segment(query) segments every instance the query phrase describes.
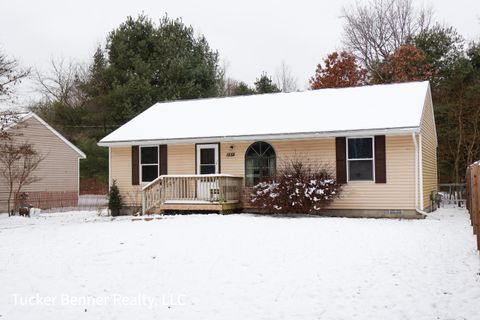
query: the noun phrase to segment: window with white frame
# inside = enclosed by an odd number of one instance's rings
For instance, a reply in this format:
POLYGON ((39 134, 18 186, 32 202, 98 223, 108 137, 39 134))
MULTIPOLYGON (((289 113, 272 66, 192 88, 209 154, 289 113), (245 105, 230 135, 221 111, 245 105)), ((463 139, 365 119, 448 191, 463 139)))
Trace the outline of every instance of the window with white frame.
POLYGON ((374 180, 374 144, 373 137, 363 137, 359 138, 348 138, 347 149, 347 157, 348 179, 350 181, 370 181, 374 180))
POLYGON ((159 150, 158 146, 151 146, 147 147, 140 147, 140 176, 142 182, 150 182, 154 180, 158 177, 159 173, 158 174, 159 166, 159 150))

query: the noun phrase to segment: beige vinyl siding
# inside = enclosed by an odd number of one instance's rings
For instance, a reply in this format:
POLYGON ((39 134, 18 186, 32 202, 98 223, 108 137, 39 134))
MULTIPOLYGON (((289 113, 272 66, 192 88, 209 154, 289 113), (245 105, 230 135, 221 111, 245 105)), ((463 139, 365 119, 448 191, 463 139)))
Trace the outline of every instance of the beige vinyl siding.
POLYGON ((335 138, 325 138, 323 139, 310 140, 274 141, 270 142, 276 152, 277 158, 277 168, 281 167, 283 163, 297 159, 312 163, 313 166, 317 165, 318 166, 327 167, 334 175, 336 170, 335 163, 336 159, 335 150, 335 138))
MULTIPOLYGON (((131 147, 111 147, 111 179, 116 181, 126 206, 139 206, 141 203, 141 185, 132 185, 132 160, 131 147)), ((167 152, 168 166, 167 170, 169 174, 195 174, 195 144, 189 144, 187 145, 168 145, 167 152)))
MULTIPOLYGON (((281 167, 284 162, 296 158, 306 159, 317 164, 323 164, 331 169, 334 174, 335 170, 335 138, 324 138, 313 140, 291 140, 267 141, 275 150, 277 158, 277 168, 281 167)), ((220 156, 221 162, 221 172, 224 173, 244 177, 245 155, 248 148, 253 142, 234 142, 230 143, 222 143, 220 156), (234 157, 227 157, 227 153, 235 153, 234 157), (229 148, 233 145, 233 149, 229 148)))
MULTIPOLYGON (((344 187, 342 198, 335 201, 331 208, 342 209, 415 209, 415 155, 413 141, 410 135, 404 136, 386 136, 386 158, 387 184, 378 184, 374 182, 349 182, 344 187)), ((329 167, 334 175, 336 169, 335 142, 335 138, 323 138, 325 139, 268 141, 276 151, 277 159, 277 167, 281 166, 283 161, 297 157, 315 162, 329 167)), ((244 156, 248 147, 252 142, 235 142, 222 144, 221 158, 222 172, 244 177, 244 156), (234 147, 235 157, 226 157, 232 144, 234 147)))
POLYGON ((111 149, 111 179, 116 181, 123 199, 124 204, 127 206, 135 206, 141 204, 141 188, 138 184, 137 186, 132 185, 132 161, 131 147, 116 147, 111 149))
MULTIPOLYGON (((39 177, 40 180, 24 187, 21 191, 28 192, 76 192, 78 195, 79 185, 79 154, 35 118, 31 117, 10 130, 15 133, 14 139, 17 143, 26 142, 31 143, 36 151, 45 158, 34 173, 34 176, 39 177)), ((6 204, 8 188, 2 180, 0 186, 0 210, 4 211, 6 204)))
POLYGON ((167 155, 168 163, 167 174, 195 174, 195 166, 196 162, 195 157, 196 152, 195 149, 195 144, 183 144, 179 145, 168 145, 167 150, 167 155))
POLYGON ((221 143, 220 148, 220 172, 226 174, 230 174, 235 176, 244 177, 245 152, 252 142, 234 142, 230 143, 221 143), (227 156, 228 153, 234 153, 234 156, 227 156), (229 148, 233 145, 233 149, 229 148))
POLYGON ((332 208, 343 209, 415 209, 415 152, 412 137, 408 136, 386 136, 386 171, 387 183, 376 183, 372 181, 362 181, 348 182, 345 186, 341 198, 337 200, 333 203, 332 208))
MULTIPOLYGON (((335 201, 332 208, 341 209, 415 209, 415 170, 414 161, 415 156, 413 143, 411 135, 403 136, 386 136, 387 184, 377 184, 373 181, 367 182, 351 182, 345 185, 342 198, 335 201)), ((268 141, 276 151, 278 168, 286 160, 298 157, 329 167, 335 176, 335 137, 306 140, 288 140, 268 141)), ((253 142, 241 142, 236 141, 229 143, 220 143, 220 166, 221 173, 244 177, 245 155, 246 150, 253 142)), ((195 144, 180 145, 168 145, 168 174, 195 174, 195 144)), ((126 148, 112 148, 112 177, 118 181, 122 194, 133 193, 140 188, 131 187, 131 147, 126 148)), ((138 197, 138 206, 142 197, 138 197)))
POLYGON ((430 92, 428 92, 424 108, 421 125, 422 162, 423 186, 423 209, 430 210, 430 196, 431 192, 435 192, 438 190, 437 181, 437 144, 434 117, 433 107, 430 92))

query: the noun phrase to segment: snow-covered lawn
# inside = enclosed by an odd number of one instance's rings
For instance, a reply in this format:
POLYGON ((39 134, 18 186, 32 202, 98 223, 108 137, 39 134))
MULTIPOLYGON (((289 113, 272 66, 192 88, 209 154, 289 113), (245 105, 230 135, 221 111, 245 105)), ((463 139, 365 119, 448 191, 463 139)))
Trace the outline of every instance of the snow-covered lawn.
POLYGON ((480 258, 474 246, 474 240, 466 211, 459 209, 443 209, 424 220, 397 220, 330 218, 281 218, 246 215, 209 215, 167 216, 149 221, 132 221, 132 217, 110 218, 96 216, 96 212, 74 212, 42 215, 34 219, 0 216, 0 319, 275 319, 480 319, 480 258))

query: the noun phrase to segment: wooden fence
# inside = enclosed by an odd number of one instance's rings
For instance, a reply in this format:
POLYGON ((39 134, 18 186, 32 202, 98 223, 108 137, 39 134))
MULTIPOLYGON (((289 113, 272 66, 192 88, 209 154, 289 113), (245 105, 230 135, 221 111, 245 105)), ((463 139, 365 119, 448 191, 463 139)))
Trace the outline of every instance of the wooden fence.
POLYGON ((466 188, 466 183, 449 183, 447 184, 439 184, 438 187, 439 188, 438 193, 441 194, 441 201, 442 205, 455 205, 459 207, 465 207, 467 195, 466 188))
POLYGON ((467 168, 466 180, 467 192, 467 207, 469 211, 471 219, 471 224, 473 228, 473 232, 476 236, 477 242, 477 249, 480 250, 480 163, 474 163, 467 168))
POLYGON ((87 195, 103 195, 108 194, 108 182, 104 181, 100 181, 95 179, 89 178, 84 178, 80 177, 80 194, 82 195, 86 194, 87 195))
MULTIPOLYGON (((33 192, 23 193, 27 196, 22 196, 14 197, 11 201, 11 208, 14 214, 18 213, 20 207, 30 206, 42 209, 42 212, 57 212, 68 211, 91 210, 98 210, 107 207, 107 195, 80 195, 80 197, 76 191, 65 191, 63 192, 33 192)), ((0 213, 7 212, 7 200, 8 194, 0 193, 0 213)))

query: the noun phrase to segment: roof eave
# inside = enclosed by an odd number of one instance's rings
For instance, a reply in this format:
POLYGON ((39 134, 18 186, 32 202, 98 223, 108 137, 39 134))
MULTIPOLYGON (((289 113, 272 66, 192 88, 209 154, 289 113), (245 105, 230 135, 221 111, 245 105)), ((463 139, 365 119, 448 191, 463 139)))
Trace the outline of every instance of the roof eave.
POLYGON ((260 140, 290 140, 307 139, 324 138, 342 136, 350 136, 385 135, 399 135, 420 132, 420 127, 416 126, 414 127, 384 128, 374 129, 348 130, 344 130, 321 132, 297 133, 266 134, 250 135, 226 136, 198 137, 194 137, 175 139, 152 139, 136 140, 114 141, 100 141, 97 145, 105 147, 118 147, 136 145, 176 144, 206 143, 211 142, 257 141, 260 140))

